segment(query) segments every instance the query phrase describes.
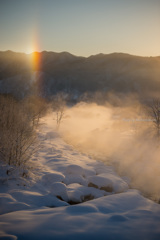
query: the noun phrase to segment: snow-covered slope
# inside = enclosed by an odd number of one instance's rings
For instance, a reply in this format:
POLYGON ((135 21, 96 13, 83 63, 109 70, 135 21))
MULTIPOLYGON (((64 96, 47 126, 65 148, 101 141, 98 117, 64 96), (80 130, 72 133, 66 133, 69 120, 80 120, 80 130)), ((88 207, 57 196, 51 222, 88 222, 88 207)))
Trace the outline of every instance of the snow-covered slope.
POLYGON ((32 161, 35 167, 27 180, 10 175, 10 176, 3 174, 0 180, 0 239, 48 239, 117 239, 145 239, 156 240, 160 239, 160 205, 153 202, 143 197, 137 190, 129 189, 128 183, 123 179, 117 175, 112 166, 107 166, 100 162, 95 160, 84 154, 78 152, 64 142, 54 128, 54 123, 53 118, 45 118, 42 120, 43 123, 39 132, 39 136, 41 143, 38 153, 33 157, 32 161))

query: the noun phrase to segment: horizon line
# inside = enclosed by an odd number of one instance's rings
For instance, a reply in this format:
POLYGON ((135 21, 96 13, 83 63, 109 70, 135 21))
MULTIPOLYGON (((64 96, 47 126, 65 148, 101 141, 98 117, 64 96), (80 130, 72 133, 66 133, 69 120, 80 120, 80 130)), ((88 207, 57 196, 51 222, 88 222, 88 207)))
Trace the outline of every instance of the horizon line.
POLYGON ((160 55, 154 55, 156 56, 151 55, 147 55, 145 56, 132 54, 124 52, 119 52, 103 53, 101 52, 96 54, 92 54, 88 56, 76 55, 71 53, 67 51, 56 52, 51 50, 34 51, 29 53, 25 52, 21 52, 8 49, 9 50, 0 50, 0 52, 10 52, 17 53, 21 54, 30 55, 34 53, 41 53, 45 52, 50 53, 54 53, 59 54, 66 53, 76 57, 80 57, 87 58, 94 56, 103 55, 121 54, 126 55, 137 57, 147 58, 150 57, 157 58, 155 57, 160 57, 160 55))

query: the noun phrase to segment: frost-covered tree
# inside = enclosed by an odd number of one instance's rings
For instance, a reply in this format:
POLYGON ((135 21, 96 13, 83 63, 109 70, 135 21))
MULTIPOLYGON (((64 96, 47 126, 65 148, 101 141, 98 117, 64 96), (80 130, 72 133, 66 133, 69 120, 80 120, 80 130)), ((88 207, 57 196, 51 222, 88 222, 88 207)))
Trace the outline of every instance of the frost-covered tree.
POLYGON ((160 136, 160 99, 156 98, 158 99, 153 99, 151 103, 149 105, 149 112, 153 119, 154 129, 155 127, 157 137, 158 137, 159 140, 160 136))
POLYGON ((47 110, 47 105, 46 101, 42 98, 37 96, 32 95, 28 97, 23 101, 25 109, 26 109, 29 115, 31 122, 32 120, 33 127, 37 127, 39 125, 39 121, 42 116, 44 116, 47 110))
POLYGON ((56 119, 57 129, 59 129, 61 123, 63 118, 65 117, 66 102, 65 97, 63 93, 58 93, 52 100, 52 108, 56 115, 56 119))
POLYGON ((12 97, 0 96, 0 160, 4 162, 9 165, 18 166, 26 165, 37 148, 37 137, 29 113, 22 102, 18 102, 14 99, 12 97))

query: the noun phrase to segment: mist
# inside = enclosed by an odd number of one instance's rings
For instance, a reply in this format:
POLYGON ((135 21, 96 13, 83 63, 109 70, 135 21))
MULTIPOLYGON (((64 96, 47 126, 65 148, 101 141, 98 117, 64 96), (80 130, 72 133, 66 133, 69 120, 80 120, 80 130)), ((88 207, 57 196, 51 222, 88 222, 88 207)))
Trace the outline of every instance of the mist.
MULTIPOLYGON (((80 151, 98 160, 100 160, 109 165, 113 165, 118 173, 122 176, 128 177, 130 180, 130 187, 138 189, 146 196, 156 201, 160 200, 160 148, 157 141, 153 133, 153 123, 149 116, 146 115, 145 108, 136 97, 134 99, 132 96, 124 99, 118 99, 118 105, 116 100, 116 104, 106 102, 103 106, 95 103, 87 103, 81 102, 71 108, 67 108, 64 119, 61 124, 60 131, 65 141, 73 146, 80 151)), ((113 101, 113 96, 110 97, 113 101)))

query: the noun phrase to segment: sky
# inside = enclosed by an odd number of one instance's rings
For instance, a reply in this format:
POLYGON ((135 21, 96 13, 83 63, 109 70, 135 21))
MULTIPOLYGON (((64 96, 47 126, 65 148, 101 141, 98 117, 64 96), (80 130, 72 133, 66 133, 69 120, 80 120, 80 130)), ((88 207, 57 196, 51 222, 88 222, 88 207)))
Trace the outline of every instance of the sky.
POLYGON ((29 53, 35 51, 45 51, 61 52, 66 51, 79 56, 88 56, 102 53, 107 54, 115 52, 121 52, 141 56, 160 56, 160 0, 0 0, 0 51, 11 50, 17 52, 22 52, 29 53))

